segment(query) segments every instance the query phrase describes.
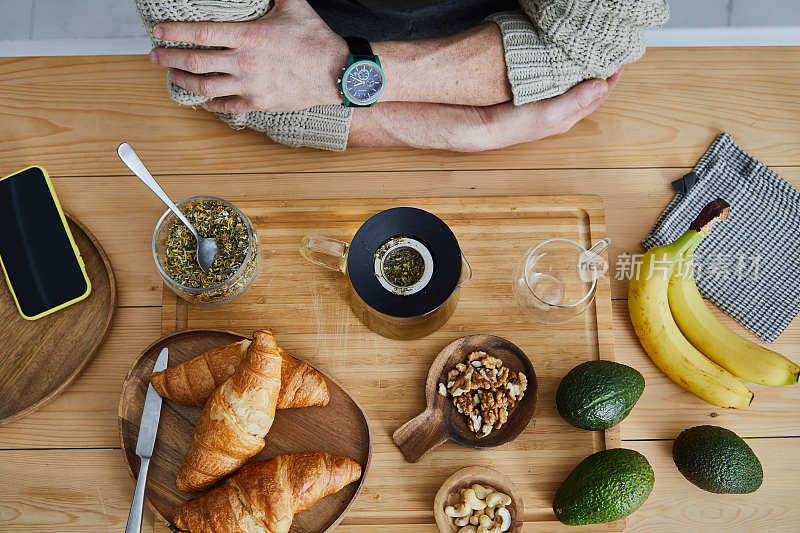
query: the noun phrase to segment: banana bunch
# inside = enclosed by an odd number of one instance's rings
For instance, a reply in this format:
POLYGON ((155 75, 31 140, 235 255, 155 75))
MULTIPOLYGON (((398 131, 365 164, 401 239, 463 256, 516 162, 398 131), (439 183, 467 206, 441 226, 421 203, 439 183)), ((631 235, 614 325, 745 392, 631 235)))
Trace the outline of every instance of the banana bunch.
POLYGON ((629 287, 628 303, 630 316, 636 333, 643 347, 655 364, 676 383, 708 402, 718 407, 745 408, 752 402, 753 394, 737 377, 762 385, 783 385, 797 383, 800 367, 780 354, 740 337, 719 321, 709 310, 698 291, 693 276, 693 252, 717 221, 726 219, 731 207, 723 200, 719 199, 707 205, 685 233, 670 245, 651 248, 635 268, 629 287))

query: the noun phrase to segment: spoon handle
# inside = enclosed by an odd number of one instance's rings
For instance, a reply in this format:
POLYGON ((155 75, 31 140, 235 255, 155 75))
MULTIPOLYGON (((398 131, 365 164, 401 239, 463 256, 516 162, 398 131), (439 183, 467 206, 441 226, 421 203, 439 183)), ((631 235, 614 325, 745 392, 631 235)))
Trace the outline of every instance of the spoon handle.
POLYGON ((118 146, 117 151, 120 158, 126 165, 144 184, 148 186, 163 203, 167 205, 170 209, 183 223, 192 233, 199 243, 199 236, 193 225, 189 222, 181 211, 172 201, 147 169, 131 146, 128 143, 124 142, 118 146))

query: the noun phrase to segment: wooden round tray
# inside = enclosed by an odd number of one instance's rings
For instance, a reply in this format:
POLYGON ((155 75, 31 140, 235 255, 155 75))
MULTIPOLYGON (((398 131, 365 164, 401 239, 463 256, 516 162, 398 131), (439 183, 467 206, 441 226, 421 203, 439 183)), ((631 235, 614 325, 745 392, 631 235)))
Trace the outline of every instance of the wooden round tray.
POLYGON ((60 394, 80 373, 102 342, 109 328, 116 305, 116 283, 110 262, 101 245, 86 227, 70 216, 66 215, 70 230, 80 251, 93 290, 87 299, 35 321, 26 320, 21 317, 10 293, 4 282, 0 292, 0 382, 0 426, 20 419, 35 411, 60 394))
MULTIPOLYGON (((291 533, 321 533, 335 528, 360 494, 369 469, 372 451, 372 433, 366 416, 361 407, 334 381, 325 374, 331 400, 327 406, 278 410, 264 449, 249 462, 268 459, 278 455, 298 452, 317 451, 350 457, 362 466, 362 476, 360 480, 317 502, 308 510, 296 514, 291 529, 291 533)), ((135 361, 124 380, 118 414, 119 433, 122 451, 133 477, 139 471, 139 460, 135 452, 141 414, 152 368, 161 349, 169 347, 169 366, 175 366, 213 347, 236 342, 246 337, 235 332, 216 330, 187 330, 163 337, 147 348, 135 361)), ((179 492, 175 486, 176 475, 193 437, 195 424, 201 408, 182 406, 164 399, 153 457, 150 464, 145 499, 156 514, 171 523, 177 505, 198 495, 179 492)))

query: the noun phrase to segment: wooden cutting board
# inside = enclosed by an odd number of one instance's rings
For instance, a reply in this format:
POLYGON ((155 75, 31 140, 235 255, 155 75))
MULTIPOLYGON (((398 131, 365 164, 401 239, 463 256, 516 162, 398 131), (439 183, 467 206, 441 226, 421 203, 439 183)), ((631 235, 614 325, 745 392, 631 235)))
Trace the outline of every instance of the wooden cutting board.
POLYGON ((20 315, 0 272, 0 304, 0 425, 10 423, 32 413, 60 394, 80 373, 102 342, 110 326, 116 305, 116 283, 109 259, 100 244, 87 228, 67 214, 69 228, 79 249, 92 285, 91 294, 84 300, 52 314, 34 321, 25 320, 20 315))
MULTIPOLYGON (((254 199, 236 204, 256 225, 264 254, 261 274, 249 291, 234 302, 220 307, 188 306, 165 287, 162 326, 164 334, 187 328, 225 328, 248 334, 259 327, 273 330, 283 348, 335 378, 365 409, 373 431, 374 444, 371 468, 362 493, 342 523, 364 526, 434 524, 432 503, 439 486, 455 471, 471 465, 489 466, 510 477, 524 497, 524 531, 570 530, 556 520, 551 507, 554 493, 571 469, 592 452, 621 445, 618 427, 604 432, 590 432, 571 427, 555 411, 555 391, 561 378, 575 365, 591 359, 614 359, 609 278, 599 281, 595 304, 583 315, 563 325, 535 324, 517 308, 511 289, 513 268, 528 250, 541 241, 555 237, 570 238, 587 247, 607 235, 602 200, 594 195, 453 198, 355 199, 276 201, 254 199), (304 234, 320 234, 349 241, 366 218, 386 208, 411 205, 435 213, 451 227, 474 271, 473 279, 463 288, 455 314, 443 328, 428 337, 410 341, 391 340, 378 336, 359 322, 346 303, 347 283, 342 275, 307 263, 297 251, 304 234), (535 419, 517 439, 497 448, 476 450, 448 443, 426 455, 418 463, 408 464, 390 438, 394 431, 425 408, 425 381, 430 363, 443 347, 457 338, 476 333, 502 336, 520 347, 534 363, 539 385, 535 419)), ((603 531, 624 531, 626 520, 596 527, 603 531)))

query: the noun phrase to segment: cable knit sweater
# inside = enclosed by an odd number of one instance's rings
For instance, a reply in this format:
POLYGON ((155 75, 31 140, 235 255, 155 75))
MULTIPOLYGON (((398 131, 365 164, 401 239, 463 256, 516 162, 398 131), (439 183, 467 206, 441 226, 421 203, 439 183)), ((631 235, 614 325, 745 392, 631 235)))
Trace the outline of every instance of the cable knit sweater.
MULTIPOLYGON (((638 60, 644 52, 643 30, 662 26, 668 18, 669 11, 666 0, 519 0, 521 10, 494 14, 487 19, 497 23, 502 34, 508 76, 516 106, 560 95, 581 81, 592 78, 607 78, 623 65, 638 60)), ((328 150, 340 151, 346 148, 353 109, 335 104, 291 112, 273 112, 255 111, 237 115, 216 114, 235 129, 249 128, 265 133, 274 141, 295 147, 304 146, 328 150)), ((160 21, 246 21, 262 17, 272 7, 272 0, 135 0, 137 10, 149 32, 160 21)), ((184 105, 199 105, 207 98, 189 92, 167 81, 172 100, 184 105)), ((186 43, 165 42, 153 40, 155 46, 188 47, 186 43)))

